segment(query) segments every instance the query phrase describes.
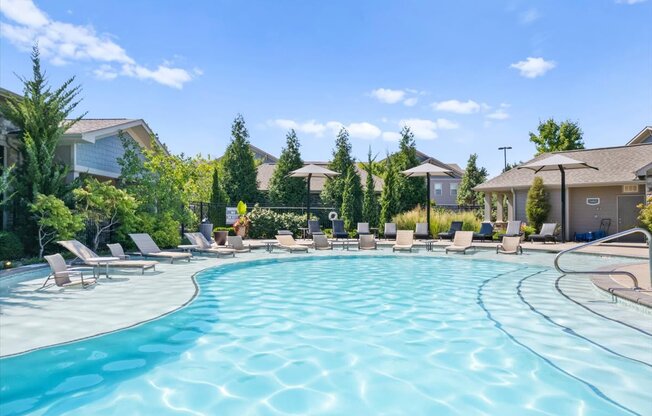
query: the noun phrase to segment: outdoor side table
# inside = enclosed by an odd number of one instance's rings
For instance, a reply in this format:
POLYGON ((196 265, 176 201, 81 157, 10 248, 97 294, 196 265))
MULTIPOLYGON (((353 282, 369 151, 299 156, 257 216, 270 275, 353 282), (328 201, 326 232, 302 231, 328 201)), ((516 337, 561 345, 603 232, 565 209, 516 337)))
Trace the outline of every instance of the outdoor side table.
POLYGON ((263 240, 259 242, 265 245, 265 250, 270 253, 272 252, 274 247, 277 245, 277 241, 275 240, 263 240))
POLYGON ((197 245, 178 245, 177 248, 178 248, 185 252, 191 253, 191 251, 196 249, 200 247, 197 245))
POLYGON ((424 241, 425 245, 426 251, 433 251, 434 244, 436 240, 426 240, 424 241))
POLYGON ((95 276, 95 266, 99 269, 97 275, 99 278, 100 272, 100 268, 103 264, 106 268, 106 272, 105 270, 106 277, 110 279, 109 272, 109 263, 121 260, 117 257, 91 257, 87 259, 86 258, 86 262, 93 265, 93 272, 95 276))
POLYGON ((375 238, 379 238, 378 237, 379 228, 377 227, 370 227, 369 230, 374 234, 375 238))
POLYGON ((308 230, 308 228, 304 227, 300 227, 298 228, 302 233, 302 239, 306 239, 306 234, 308 230))

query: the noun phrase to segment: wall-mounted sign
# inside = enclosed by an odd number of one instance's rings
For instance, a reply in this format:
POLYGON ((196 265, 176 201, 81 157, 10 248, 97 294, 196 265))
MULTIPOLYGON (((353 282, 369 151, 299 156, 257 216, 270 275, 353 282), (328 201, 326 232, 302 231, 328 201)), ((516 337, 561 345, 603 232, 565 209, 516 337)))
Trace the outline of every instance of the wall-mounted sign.
POLYGON ((586 199, 586 204, 592 206, 599 205, 600 203, 600 198, 594 197, 590 197, 586 199))
POLYGON ((226 207, 226 224, 230 226, 231 225, 235 223, 239 218, 236 207, 226 207))

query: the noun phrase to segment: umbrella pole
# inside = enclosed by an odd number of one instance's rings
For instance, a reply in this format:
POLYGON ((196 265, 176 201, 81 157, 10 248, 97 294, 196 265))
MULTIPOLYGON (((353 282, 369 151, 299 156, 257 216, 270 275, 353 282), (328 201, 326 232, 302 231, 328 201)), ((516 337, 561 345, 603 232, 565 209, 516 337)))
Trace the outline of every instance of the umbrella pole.
POLYGON ((565 171, 563 167, 559 166, 561 174, 561 210, 562 208, 561 217, 561 243, 565 243, 566 233, 566 194, 565 175, 565 171))
MULTIPOLYGON (((308 174, 307 179, 307 221, 310 221, 310 190, 311 174, 308 174)), ((308 223, 307 222, 306 226, 309 227, 308 223)))
POLYGON ((431 208, 430 195, 430 173, 427 173, 427 184, 426 182, 427 188, 427 233, 429 239, 430 237, 430 212, 431 208))

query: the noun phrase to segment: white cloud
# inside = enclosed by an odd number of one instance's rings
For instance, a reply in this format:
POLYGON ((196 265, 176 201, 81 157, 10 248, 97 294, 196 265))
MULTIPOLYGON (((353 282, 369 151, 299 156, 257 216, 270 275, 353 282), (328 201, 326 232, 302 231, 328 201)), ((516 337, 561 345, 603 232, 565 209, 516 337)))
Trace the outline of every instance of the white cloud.
POLYGON ((486 118, 494 120, 505 120, 511 117, 510 116, 504 109, 499 109, 495 111, 486 115, 486 118))
POLYGON ((363 139, 373 139, 377 138, 381 136, 382 132, 378 127, 370 123, 366 122, 362 122, 360 123, 352 123, 347 126, 346 127, 351 137, 363 139))
POLYGON ((459 128, 459 124, 453 121, 446 119, 442 118, 438 118, 436 121, 437 128, 442 129, 448 130, 451 129, 455 129, 459 128))
MULTIPOLYGON (((125 50, 107 35, 98 34, 92 26, 83 26, 52 20, 30 0, 3 0, 1 11, 5 18, 14 23, 1 22, 1 35, 22 50, 29 50, 37 42, 42 56, 55 65, 64 65, 74 62, 88 61, 102 64, 92 72, 100 79, 113 79, 120 75, 140 79, 148 79, 164 85, 180 89, 194 77, 185 69, 172 67, 169 63, 164 63, 155 69, 150 69, 137 63, 125 50)), ((195 75, 200 75, 195 71, 195 75)))
POLYGON ((397 103, 403 100, 405 96, 405 91, 401 90, 395 90, 391 89, 379 88, 371 91, 370 95, 375 98, 379 101, 385 103, 392 104, 397 103))
POLYGON ((405 119, 400 121, 400 126, 407 126, 410 128, 416 139, 429 140, 437 139, 438 135, 436 131, 437 127, 437 123, 431 120, 425 119, 405 119))
POLYGON ((397 142, 400 140, 401 136, 399 133, 395 132, 383 132, 382 135, 383 140, 393 142, 397 142))
POLYGON ((632 5, 634 4, 646 2, 648 0, 616 0, 616 3, 623 4, 632 5))
POLYGON ((410 107, 411 107, 417 104, 418 100, 418 98, 416 97, 410 97, 412 98, 405 99, 403 102, 404 105, 410 107))
POLYGON ((471 100, 464 102, 454 99, 445 101, 432 103, 432 108, 437 111, 441 111, 450 112, 461 114, 469 114, 478 112, 481 108, 481 105, 476 102, 471 100))
POLYGON ((535 58, 533 57, 529 57, 524 60, 510 65, 510 68, 514 68, 519 70, 521 76, 528 78, 535 78, 543 75, 550 70, 556 67, 556 63, 553 61, 547 61, 540 57, 535 58))
POLYGON ((270 122, 268 124, 279 127, 285 130, 293 129, 298 132, 303 133, 311 134, 316 136, 321 137, 328 128, 325 124, 319 123, 314 120, 310 120, 302 123, 299 123, 293 120, 283 119, 278 119, 270 122))
POLYGON ((519 22, 522 24, 526 25, 532 23, 540 18, 541 16, 537 9, 535 8, 531 8, 526 11, 520 14, 519 18, 519 22))

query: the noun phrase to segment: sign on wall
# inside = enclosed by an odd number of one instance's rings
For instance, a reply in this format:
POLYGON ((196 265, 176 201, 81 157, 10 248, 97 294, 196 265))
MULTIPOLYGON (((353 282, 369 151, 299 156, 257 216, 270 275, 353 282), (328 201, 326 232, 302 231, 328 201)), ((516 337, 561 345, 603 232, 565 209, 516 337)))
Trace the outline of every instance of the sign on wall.
POLYGON ((235 223, 238 220, 239 216, 237 212, 237 208, 235 207, 226 207, 226 223, 227 225, 231 225, 235 223))

